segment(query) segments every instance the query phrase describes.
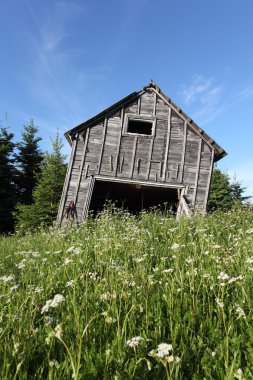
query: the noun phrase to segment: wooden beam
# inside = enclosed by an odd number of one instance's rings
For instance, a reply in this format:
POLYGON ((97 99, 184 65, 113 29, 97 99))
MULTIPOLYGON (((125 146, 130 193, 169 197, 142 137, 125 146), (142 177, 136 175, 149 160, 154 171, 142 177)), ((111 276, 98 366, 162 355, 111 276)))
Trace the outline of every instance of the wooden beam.
POLYGON ((70 178, 72 172, 75 156, 76 155, 77 141, 79 135, 77 132, 74 137, 74 141, 72 147, 70 159, 66 175, 64 183, 63 190, 59 207, 57 219, 57 223, 61 225, 61 221, 65 205, 66 202, 67 194, 69 188, 69 184, 70 178))
POLYGON ((137 103, 137 114, 140 115, 141 100, 141 96, 139 96, 137 103))
POLYGON ((118 166, 119 162, 119 158, 121 143, 122 136, 123 132, 124 120, 124 107, 122 107, 121 110, 121 115, 120 128, 120 132, 118 142, 117 148, 116 159, 114 171, 114 175, 116 178, 117 174, 118 166))
POLYGON ((130 179, 116 178, 104 176, 100 176, 99 174, 99 176, 95 176, 95 179, 100 181, 111 182, 121 183, 132 184, 137 184, 142 186, 159 187, 171 189, 182 189, 185 187, 182 185, 178 185, 180 184, 174 185, 167 184, 157 182, 157 183, 148 181, 150 182, 136 180, 130 179))
POLYGON ((77 179, 75 194, 73 200, 73 204, 75 208, 77 200, 79 190, 82 177, 83 170, 86 154, 87 146, 89 138, 90 129, 89 127, 86 131, 84 143, 82 158, 79 171, 78 180, 77 179))
POLYGON ((150 180, 149 179, 150 172, 151 168, 152 157, 153 151, 154 142, 154 138, 153 137, 150 141, 149 155, 148 160, 148 167, 146 177, 146 181, 150 180))
POLYGON ((136 153, 138 141, 138 136, 135 136, 134 141, 134 145, 131 164, 130 178, 132 178, 134 173, 134 169, 135 161, 136 153))
POLYGON ((171 108, 169 107, 168 121, 167 130, 166 146, 165 153, 165 157, 164 164, 163 168, 162 181, 165 181, 166 180, 166 176, 168 163, 168 159, 169 149, 170 142, 171 124, 171 108))
POLYGON ((156 108, 157 96, 156 92, 154 92, 153 107, 153 116, 157 115, 156 114, 156 108))
POLYGON ((104 123, 103 134, 101 148, 99 160, 98 167, 98 174, 100 173, 102 161, 104 149, 105 140, 107 128, 107 126, 108 120, 107 115, 104 120, 104 123))
POLYGON ((208 175, 206 191, 205 198, 203 206, 203 211, 205 214, 206 210, 207 204, 210 190, 211 180, 213 168, 214 158, 214 154, 215 150, 214 147, 213 147, 211 155, 209 174, 208 175))
POLYGON ((95 181, 95 177, 93 176, 90 177, 89 185, 87 190, 86 197, 84 204, 83 210, 82 212, 82 216, 81 220, 83 220, 87 218, 89 210, 91 200, 94 188, 95 181))
POLYGON ((194 188, 193 201, 192 203, 194 208, 195 208, 196 198, 198 186, 199 177, 200 167, 201 158, 202 142, 204 140, 200 139, 199 142, 198 154, 197 163, 197 169, 195 179, 194 188))
POLYGON ((187 123, 185 120, 184 125, 184 133, 183 142, 182 153, 181 166, 180 178, 179 180, 181 184, 183 180, 184 167, 185 161, 186 142, 187 138, 187 123))

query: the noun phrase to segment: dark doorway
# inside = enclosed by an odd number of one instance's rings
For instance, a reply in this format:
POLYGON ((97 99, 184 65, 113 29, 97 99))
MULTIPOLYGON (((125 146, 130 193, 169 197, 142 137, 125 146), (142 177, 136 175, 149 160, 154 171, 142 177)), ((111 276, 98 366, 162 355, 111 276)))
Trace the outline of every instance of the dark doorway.
POLYGON ((112 202, 117 207, 122 208, 133 214, 137 214, 143 210, 150 210, 157 208, 165 212, 169 210, 173 212, 177 212, 178 196, 178 190, 164 187, 155 187, 136 184, 113 182, 109 182, 96 180, 91 200, 90 208, 89 209, 93 211, 95 215, 103 209, 104 205, 108 202, 112 202))

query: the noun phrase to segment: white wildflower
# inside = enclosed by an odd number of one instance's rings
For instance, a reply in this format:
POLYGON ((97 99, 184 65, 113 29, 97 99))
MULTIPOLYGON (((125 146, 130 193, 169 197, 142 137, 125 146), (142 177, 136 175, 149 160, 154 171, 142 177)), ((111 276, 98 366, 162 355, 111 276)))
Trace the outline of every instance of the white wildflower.
POLYGON ((166 269, 162 272, 165 273, 171 273, 175 270, 172 268, 168 268, 170 269, 166 269))
POLYGON ((150 351, 149 355, 152 356, 156 356, 156 357, 164 359, 164 358, 169 356, 173 350, 173 348, 171 344, 162 343, 158 345, 157 349, 150 351))
POLYGON ((217 244, 215 244, 214 246, 213 244, 213 249, 217 249, 221 248, 221 246, 217 244))
POLYGON ((179 248, 184 246, 185 245, 181 245, 177 243, 173 243, 173 245, 171 247, 172 250, 178 250, 179 248))
POLYGON ((216 297, 216 301, 217 305, 221 308, 224 308, 224 303, 217 298, 216 297))
POLYGON ((66 287, 73 287, 75 283, 75 280, 71 280, 67 282, 65 286, 66 287))
POLYGON ((17 284, 18 285, 15 285, 9 288, 11 289, 9 289, 11 292, 16 290, 21 286, 17 284))
POLYGON ((253 234, 253 228, 251 228, 245 231, 247 232, 245 233, 249 234, 253 234))
POLYGON ((239 306, 237 306, 236 311, 237 315, 238 313, 238 318, 236 319, 244 318, 245 320, 246 316, 244 310, 239 306))
POLYGON ((10 275, 11 276, 4 276, 0 277, 0 281, 5 282, 9 282, 14 281, 15 277, 14 279, 14 276, 10 275))
POLYGON ((138 346, 141 342, 142 341, 145 339, 141 338, 143 337, 137 336, 130 339, 126 341, 128 342, 126 342, 128 346, 134 348, 138 346))
POLYGON ((48 300, 44 306, 43 307, 41 311, 41 313, 48 312, 49 308, 55 308, 61 303, 65 300, 64 296, 60 294, 56 294, 53 299, 48 300))
POLYGON ((234 373, 234 377, 239 380, 245 380, 245 378, 243 376, 243 372, 241 368, 240 368, 234 373))
POLYGON ((68 258, 67 257, 64 261, 64 264, 65 266, 72 262, 72 260, 68 258))
POLYGON ((145 259, 143 258, 134 258, 133 260, 137 263, 143 262, 145 259))
POLYGON ((222 281, 226 280, 230 280, 229 279, 228 273, 227 275, 225 272, 220 272, 220 273, 217 278, 220 280, 224 280, 222 281))

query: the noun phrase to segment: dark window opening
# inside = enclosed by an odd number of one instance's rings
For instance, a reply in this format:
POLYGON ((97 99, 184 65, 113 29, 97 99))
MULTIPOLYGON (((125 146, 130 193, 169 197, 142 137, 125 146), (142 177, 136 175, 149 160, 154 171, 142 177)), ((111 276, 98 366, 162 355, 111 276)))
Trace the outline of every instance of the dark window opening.
POLYGON ((153 123, 148 121, 140 120, 129 119, 128 122, 127 129, 127 133, 141 134, 146 135, 152 135, 152 129, 153 123))
POLYGON ((178 204, 178 193, 177 189, 146 186, 135 184, 119 183, 114 183, 96 180, 91 201, 90 208, 95 216, 102 211, 106 203, 111 202, 117 207, 125 210, 135 215, 144 210, 151 211, 157 209, 163 212, 172 211, 170 212, 176 213, 178 204))

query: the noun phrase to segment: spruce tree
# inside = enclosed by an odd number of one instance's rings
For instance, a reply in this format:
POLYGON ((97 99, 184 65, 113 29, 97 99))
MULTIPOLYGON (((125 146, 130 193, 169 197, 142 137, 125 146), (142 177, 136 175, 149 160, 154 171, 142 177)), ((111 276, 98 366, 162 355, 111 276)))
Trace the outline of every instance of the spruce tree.
POLYGON ((24 127, 24 131, 22 133, 22 141, 17 144, 18 153, 15 155, 18 172, 17 179, 17 183, 19 191, 19 196, 18 201, 23 204, 32 204, 32 192, 35 186, 37 178, 37 175, 40 171, 40 165, 43 160, 43 155, 38 145, 41 140, 41 138, 37 136, 38 129, 34 124, 32 119, 30 123, 24 127))
POLYGON ((65 156, 61 154, 62 144, 57 131, 56 139, 52 143, 53 150, 52 153, 46 153, 43 161, 40 167, 40 172, 37 176, 37 183, 32 193, 33 203, 30 205, 24 205, 20 204, 17 206, 15 215, 17 222, 16 227, 18 231, 23 231, 35 229, 41 225, 47 226, 51 225, 55 222, 64 181, 66 170, 66 166, 64 162, 65 156))
POLYGON ((231 186, 230 181, 228 174, 223 172, 219 168, 214 168, 212 175, 211 186, 208 204, 208 210, 213 211, 217 209, 220 209, 224 211, 231 209, 233 205, 233 199, 231 186))
POLYGON ((16 191, 15 180, 16 170, 15 172, 13 153, 15 145, 12 140, 14 136, 13 133, 8 133, 7 129, 2 127, 0 130, 0 233, 5 233, 13 231, 14 223, 12 212, 13 212, 16 200, 16 191))

